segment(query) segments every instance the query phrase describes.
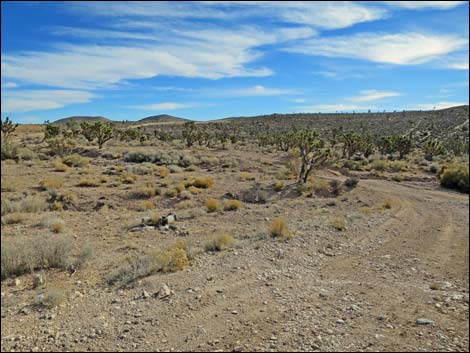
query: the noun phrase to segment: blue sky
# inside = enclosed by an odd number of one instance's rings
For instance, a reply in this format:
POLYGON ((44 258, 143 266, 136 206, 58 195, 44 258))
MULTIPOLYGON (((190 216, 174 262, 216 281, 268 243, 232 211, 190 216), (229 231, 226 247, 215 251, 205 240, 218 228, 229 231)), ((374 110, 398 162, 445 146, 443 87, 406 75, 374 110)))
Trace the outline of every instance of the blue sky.
POLYGON ((226 117, 278 113, 421 109, 436 109, 468 103, 469 87, 469 4, 463 1, 327 2, 265 2, 259 1, 189 2, 16 2, 2 1, 1 6, 1 95, 2 115, 24 123, 38 123, 74 115, 101 115, 116 120, 137 120, 147 116, 165 113, 196 120, 208 120, 226 117))

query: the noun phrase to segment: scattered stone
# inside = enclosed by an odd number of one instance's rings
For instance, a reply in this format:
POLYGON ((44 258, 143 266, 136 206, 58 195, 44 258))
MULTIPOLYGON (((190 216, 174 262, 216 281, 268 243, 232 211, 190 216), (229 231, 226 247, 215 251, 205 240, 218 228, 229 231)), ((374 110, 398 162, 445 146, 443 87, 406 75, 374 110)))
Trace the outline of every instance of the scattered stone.
POLYGON ((162 284, 162 285, 159 290, 157 294, 157 298, 159 299, 163 299, 169 297, 172 293, 168 286, 166 284, 162 284))
POLYGON ((416 320, 416 324, 419 325, 434 325, 434 321, 433 321, 429 319, 423 318, 419 318, 416 320))
POLYGON ((34 289, 45 284, 45 280, 42 274, 35 274, 33 277, 33 285, 32 283, 33 289, 34 289))

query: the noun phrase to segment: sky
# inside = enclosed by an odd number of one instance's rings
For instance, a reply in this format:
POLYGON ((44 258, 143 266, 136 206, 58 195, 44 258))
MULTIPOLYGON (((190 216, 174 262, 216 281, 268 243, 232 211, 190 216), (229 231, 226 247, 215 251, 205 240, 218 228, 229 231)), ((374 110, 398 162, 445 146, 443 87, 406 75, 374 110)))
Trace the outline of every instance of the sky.
POLYGON ((277 113, 425 110, 438 109, 469 103, 469 3, 464 1, 298 2, 231 1, 169 2, 27 2, 1 1, 1 115, 21 123, 40 123, 76 115, 104 116, 114 120, 137 120, 151 115, 166 114, 202 121, 234 116, 248 116, 277 113))

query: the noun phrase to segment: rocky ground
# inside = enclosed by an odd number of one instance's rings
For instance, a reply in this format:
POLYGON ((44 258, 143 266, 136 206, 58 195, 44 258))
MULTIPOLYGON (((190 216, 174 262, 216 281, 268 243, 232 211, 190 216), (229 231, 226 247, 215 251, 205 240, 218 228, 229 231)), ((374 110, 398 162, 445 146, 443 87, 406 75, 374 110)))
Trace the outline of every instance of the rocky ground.
MULTIPOLYGON (((1 351, 358 351, 469 351, 469 200, 467 195, 439 188, 434 178, 425 176, 401 182, 363 177, 356 188, 344 191, 337 197, 295 197, 287 192, 273 192, 266 204, 248 204, 236 211, 205 212, 204 203, 208 197, 223 199, 226 194, 238 195, 254 183, 239 176, 242 171, 249 171, 261 184, 270 184, 281 160, 277 153, 267 154, 234 150, 216 152, 218 159, 233 158, 240 162, 236 168, 215 167, 170 174, 170 181, 177 182, 189 176, 208 175, 214 178, 214 186, 193 197, 195 206, 190 209, 176 209, 176 200, 162 196, 153 197, 159 213, 175 212, 179 216, 174 229, 150 229, 132 230, 148 212, 138 210, 138 201, 129 196, 136 187, 155 180, 155 175, 139 175, 137 185, 118 184, 111 174, 104 186, 78 189, 77 182, 82 177, 80 168, 71 169, 65 175, 53 171, 48 163, 10 164, 2 162, 2 180, 16 180, 16 191, 2 192, 2 198, 17 196, 26 191, 40 193, 36 190, 39 179, 50 175, 63 177, 65 187, 78 192, 77 209, 53 212, 66 222, 65 235, 71 236, 75 246, 85 243, 93 244, 93 255, 83 268, 73 272, 51 269, 40 273, 45 283, 33 289, 34 274, 2 280, 1 351), (105 278, 130 255, 165 246, 183 239, 191 249, 191 266, 174 273, 157 273, 126 286, 109 285, 105 278), (236 239, 234 247, 218 252, 204 252, 204 243, 212 234, 229 233, 236 239), (280 240, 269 237, 266 227, 274 217, 284 217, 293 236, 290 240, 280 240), (55 307, 46 308, 33 305, 37 297, 51 290, 64 292, 65 300, 55 307), (345 222, 346 230, 337 230, 331 223, 339 217, 345 222), (107 207, 96 207, 100 202, 107 207)), ((29 213, 23 223, 2 225, 2 243, 16 237, 30 237, 51 231, 37 226, 44 214, 29 213)), ((94 158, 91 162, 92 175, 102 175, 111 165, 122 164, 120 160, 94 158)), ((346 177, 336 171, 324 170, 316 177, 344 181, 346 177)))

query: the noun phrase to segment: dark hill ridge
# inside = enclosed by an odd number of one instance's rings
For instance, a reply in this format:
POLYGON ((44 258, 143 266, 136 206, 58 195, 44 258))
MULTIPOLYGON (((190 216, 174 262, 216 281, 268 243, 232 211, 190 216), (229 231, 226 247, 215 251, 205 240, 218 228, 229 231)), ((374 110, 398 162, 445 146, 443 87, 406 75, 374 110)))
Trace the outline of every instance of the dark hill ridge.
POLYGON ((94 122, 98 121, 105 122, 111 122, 113 121, 105 117, 99 116, 73 116, 54 121, 54 123, 61 123, 74 122, 78 123, 85 122, 94 122))
POLYGON ((191 121, 188 119, 182 118, 169 115, 165 114, 161 114, 161 115, 150 116, 139 120, 136 122, 143 123, 147 123, 151 122, 152 123, 173 122, 182 122, 191 121))

